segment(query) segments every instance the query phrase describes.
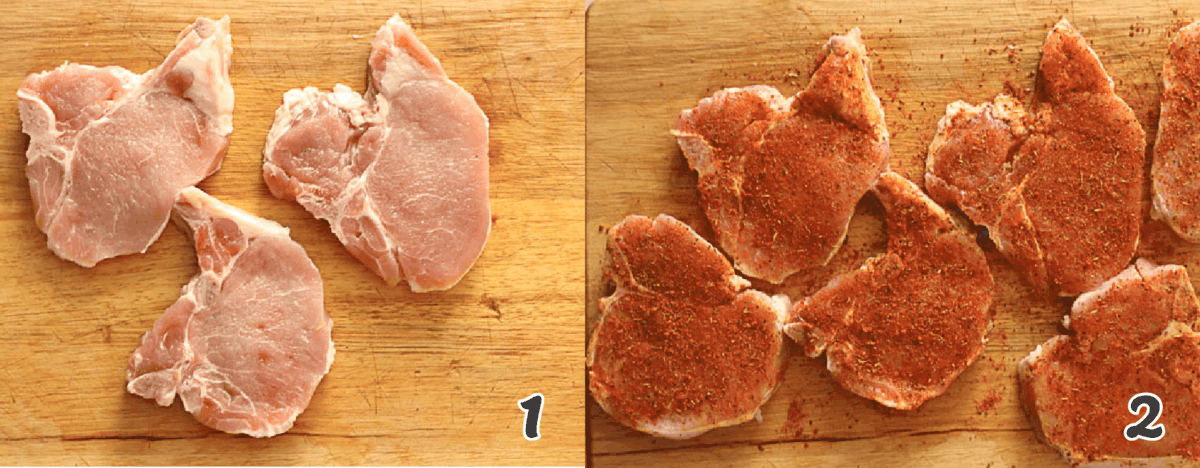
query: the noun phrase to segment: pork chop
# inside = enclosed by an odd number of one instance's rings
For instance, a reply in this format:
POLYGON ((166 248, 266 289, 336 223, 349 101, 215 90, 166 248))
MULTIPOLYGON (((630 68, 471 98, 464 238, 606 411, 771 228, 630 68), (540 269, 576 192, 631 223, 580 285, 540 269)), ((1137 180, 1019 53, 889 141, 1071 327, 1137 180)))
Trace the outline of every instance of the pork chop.
POLYGON ((387 21, 376 36, 369 59, 371 79, 364 98, 341 84, 328 94, 313 88, 288 90, 268 136, 264 154, 264 179, 276 198, 297 201, 317 218, 326 220, 350 253, 392 286, 405 279, 413 291, 446 290, 454 285, 466 274, 481 253, 490 231, 491 217, 488 196, 488 120, 471 95, 449 79, 440 64, 397 14, 387 21))
POLYGON ((176 46, 160 66, 141 75, 113 66, 101 68, 67 63, 51 71, 29 75, 17 92, 23 131, 30 136, 27 158, 27 171, 38 227, 48 235, 47 246, 58 256, 88 268, 105 259, 121 255, 144 252, 162 232, 177 194, 217 171, 225 154, 232 126, 233 92, 228 75, 232 50, 228 16, 216 21, 201 17, 179 34, 176 46))
POLYGON ((681 439, 693 437, 712 429, 739 424, 755 417, 781 380, 787 353, 781 330, 788 303, 786 296, 771 297, 749 288, 749 282, 737 276, 728 260, 684 223, 664 214, 654 219, 632 215, 609 230, 608 250, 610 259, 605 276, 617 286, 613 294, 600 300, 601 316, 589 345, 588 363, 591 395, 617 422, 657 436, 681 439))
POLYGON ((193 235, 201 271, 183 289, 182 295, 158 320, 129 359, 127 391, 169 407, 178 394, 185 409, 203 424, 222 431, 266 438, 287 431, 309 402, 315 388, 332 364, 335 352, 330 334, 332 323, 324 309, 322 278, 303 248, 289 237, 289 229, 221 202, 193 187, 181 191, 175 205, 176 221, 193 235))
POLYGON ((895 173, 884 173, 873 190, 887 211, 888 248, 885 254, 869 259, 863 267, 833 280, 818 292, 793 306, 784 329, 804 350, 809 357, 827 356, 827 367, 835 381, 853 393, 897 409, 912 409, 943 393, 955 378, 974 362, 983 350, 991 320, 989 309, 993 299, 993 281, 984 254, 971 235, 957 227, 945 211, 922 193, 917 186, 895 173))
POLYGON ((1090 290, 1125 267, 1131 259, 1139 238, 1145 135, 1132 110, 1115 92, 1111 80, 1081 34, 1064 19, 1053 28, 1044 45, 1031 113, 1024 112, 1017 101, 1004 95, 976 107, 960 101, 949 105, 930 148, 924 181, 931 197, 940 203, 957 205, 976 224, 985 226, 997 247, 1034 287, 1067 296, 1090 290))
POLYGON ((869 59, 857 27, 844 36, 833 36, 825 46, 807 89, 786 100, 775 88, 764 86, 724 89, 680 114, 673 132, 691 168, 697 172, 700 200, 717 236, 717 244, 732 258, 737 269, 749 276, 779 284, 792 273, 827 263, 843 242, 856 204, 888 166, 890 146, 882 107, 868 77, 869 59))
POLYGON ((1192 242, 1200 242, 1200 21, 1180 29, 1168 49, 1163 66, 1163 92, 1160 117, 1151 172, 1153 195, 1153 217, 1164 220, 1183 238, 1192 242))
POLYGON ((1177 265, 1158 266, 1141 259, 1091 292, 1079 295, 1064 322, 1073 333, 1056 336, 1038 347, 1019 364, 1021 402, 1041 440, 1062 452, 1073 464, 1099 466, 1156 464, 1160 466, 1200 462, 1200 345, 1200 334, 1196 333, 1200 308, 1185 268, 1177 265), (1126 440, 1124 429, 1142 418, 1127 411, 1129 399, 1145 391, 1159 396, 1163 407, 1157 423, 1166 428, 1161 440, 1126 440))

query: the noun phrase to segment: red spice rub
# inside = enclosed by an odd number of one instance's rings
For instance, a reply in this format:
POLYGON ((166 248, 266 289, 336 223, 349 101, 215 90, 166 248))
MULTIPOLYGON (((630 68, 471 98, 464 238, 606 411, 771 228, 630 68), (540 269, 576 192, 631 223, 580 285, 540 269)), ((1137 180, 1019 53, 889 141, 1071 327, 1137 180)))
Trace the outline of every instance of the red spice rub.
POLYGON ((981 400, 977 402, 977 409, 976 414, 983 414, 996 408, 998 404, 1003 398, 994 388, 981 400))
POLYGON ((1019 364, 1022 404, 1041 440, 1058 449, 1074 463, 1114 461, 1124 463, 1150 462, 1146 459, 1200 460, 1200 334, 1193 331, 1200 316, 1200 307, 1185 269, 1177 265, 1157 266, 1143 259, 1091 292, 1079 296, 1065 322, 1074 334, 1056 336, 1036 349, 1019 364), (1157 441, 1129 441, 1124 438, 1124 427, 1141 419, 1126 410, 1130 398, 1143 391, 1157 394, 1164 404, 1159 422, 1166 428, 1164 437, 1157 441))
POLYGON ((804 407, 804 400, 799 396, 795 396, 791 401, 788 408, 787 417, 783 428, 784 432, 793 437, 802 437, 804 432, 805 424, 808 418, 807 412, 804 407))
POLYGON ((843 242, 855 205, 888 166, 890 148, 882 107, 868 77, 869 59, 857 28, 842 36, 833 36, 825 47, 808 88, 791 98, 784 98, 774 87, 758 86, 722 90, 680 114, 674 132, 691 168, 699 173, 698 188, 702 204, 716 234, 719 246, 733 258, 736 267, 746 275, 778 283, 794 272, 827 263, 843 242))
POLYGON ((713 428, 738 424, 753 418, 781 380, 786 349, 782 337, 782 319, 787 307, 787 297, 772 298, 749 288, 749 282, 737 276, 726 258, 686 225, 669 216, 660 215, 654 220, 632 215, 610 230, 608 248, 610 262, 605 275, 618 286, 613 294, 600 300, 602 315, 591 340, 588 359, 590 387, 593 397, 614 419, 630 427, 659 436, 675 438, 693 437, 713 428))
POLYGON ((944 392, 953 380, 977 359, 983 348, 990 323, 989 308, 993 298, 993 281, 983 252, 966 231, 956 228, 946 212, 900 175, 885 172, 873 190, 887 209, 888 253, 871 259, 860 269, 840 277, 793 308, 784 331, 798 342, 811 358, 825 352, 833 378, 850 391, 893 408, 911 409, 944 392))
POLYGON ((1200 185, 1196 182, 1200 177, 1200 21, 1181 29, 1168 48, 1163 67, 1163 92, 1160 117, 1151 173, 1152 178, 1154 217, 1165 220, 1183 238, 1192 242, 1200 242, 1200 185))
POLYGON ((1114 93, 1111 80, 1079 32, 1064 19, 1050 33, 1043 48, 1032 111, 1026 114, 1015 100, 1003 95, 978 107, 959 102, 950 104, 931 145, 926 168, 926 187, 934 200, 958 205, 976 224, 985 225, 1000 251, 1036 287, 1071 296, 1092 289, 1127 265, 1137 245, 1140 224, 1145 134, 1129 106, 1114 93))

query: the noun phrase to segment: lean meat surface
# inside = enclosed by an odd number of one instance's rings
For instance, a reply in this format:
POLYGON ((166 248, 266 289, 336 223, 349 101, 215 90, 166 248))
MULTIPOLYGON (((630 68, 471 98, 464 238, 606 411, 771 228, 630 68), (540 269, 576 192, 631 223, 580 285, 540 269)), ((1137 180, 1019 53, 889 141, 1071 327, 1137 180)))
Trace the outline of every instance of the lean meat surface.
POLYGON ((101 68, 67 63, 53 70, 28 76, 17 92, 23 131, 31 137, 27 154, 27 170, 38 227, 47 234, 47 245, 56 255, 86 267, 115 256, 143 252, 158 238, 167 222, 177 194, 217 171, 224 156, 232 129, 233 91, 228 75, 232 50, 228 16, 218 21, 201 18, 180 33, 175 47, 160 66, 141 75, 113 66, 101 68))
POLYGON ((484 248, 492 224, 488 193, 488 120, 469 92, 450 80, 438 61, 397 14, 387 21, 375 37, 369 59, 370 85, 363 97, 342 84, 325 94, 312 87, 287 91, 267 138, 263 167, 265 181, 275 197, 297 201, 316 217, 325 220, 351 254, 391 285, 404 280, 416 292, 449 289, 468 272, 484 248))
POLYGON ((309 403, 311 396, 333 362, 334 349, 330 334, 332 323, 324 309, 323 283, 319 273, 303 248, 289 237, 289 229, 221 202, 193 187, 180 192, 175 208, 176 220, 192 234, 201 271, 183 289, 182 295, 158 320, 129 359, 127 391, 169 407, 178 395, 184 407, 203 424, 227 432, 269 437, 286 431, 309 403))

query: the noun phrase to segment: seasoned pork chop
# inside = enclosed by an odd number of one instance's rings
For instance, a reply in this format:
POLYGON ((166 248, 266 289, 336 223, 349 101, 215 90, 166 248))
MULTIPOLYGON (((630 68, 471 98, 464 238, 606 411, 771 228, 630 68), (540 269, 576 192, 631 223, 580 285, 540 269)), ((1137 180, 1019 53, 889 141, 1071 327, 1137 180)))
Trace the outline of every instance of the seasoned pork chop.
POLYGON ((233 92, 228 75, 232 50, 228 16, 216 22, 202 17, 180 33, 176 47, 159 67, 138 76, 123 68, 69 64, 27 77, 17 93, 24 132, 30 136, 27 170, 38 226, 48 237, 47 245, 56 255, 86 267, 115 256, 143 252, 162 234, 177 194, 182 189, 196 184, 218 169, 225 153, 232 128, 233 92))
POLYGON ((690 438, 715 428, 739 424, 755 417, 781 380, 786 354, 781 329, 788 301, 785 296, 770 297, 749 288, 749 282, 737 276, 729 262, 688 226, 667 215, 660 215, 654 220, 640 216, 630 216, 609 230, 607 278, 616 284, 616 292, 600 301, 602 315, 591 339, 588 358, 590 389, 594 398, 615 420, 638 430, 666 438, 690 438))
POLYGON ((926 187, 934 201, 959 206, 974 223, 987 227, 998 248, 1035 287, 1054 290, 1063 295, 1074 295, 1090 290, 1125 267, 1133 255, 1139 235, 1145 135, 1132 110, 1114 91, 1112 82, 1080 33, 1064 19, 1048 34, 1039 66, 1039 76, 1031 113, 1026 114, 1015 100, 1001 94, 993 102, 974 107, 960 101, 950 104, 930 147, 925 176, 926 187))
POLYGON ((819 65, 805 90, 786 100, 776 89, 765 86, 725 89, 701 101, 696 108, 682 111, 673 131, 692 169, 699 173, 698 185, 701 201, 715 232, 719 246, 733 258, 735 266, 744 274, 778 284, 795 272, 827 263, 843 242, 856 204, 887 167, 890 154, 889 139, 879 98, 875 95, 868 75, 869 59, 857 27, 844 36, 833 36, 823 50, 819 65))
POLYGON ((851 392, 893 408, 911 409, 944 392, 954 379, 976 360, 983 349, 991 320, 989 310, 993 297, 993 281, 983 252, 968 233, 956 227, 946 212, 901 175, 887 171, 873 189, 887 211, 888 246, 886 254, 869 259, 863 267, 833 280, 830 284, 792 308, 784 331, 801 345, 807 355, 815 358, 824 352, 833 378, 851 392))
POLYGON ((169 308, 144 337, 127 364, 128 391, 168 407, 178 394, 184 405, 201 423, 222 431, 268 438, 288 430, 309 402, 315 388, 332 364, 334 349, 330 334, 332 322, 324 311, 322 278, 302 247, 290 238, 288 229, 221 202, 194 188, 182 190, 175 205, 176 220, 193 234, 201 272, 186 285, 179 300, 169 308))
POLYGON ((1073 334, 1056 336, 1038 347, 1018 365, 1022 404, 1041 440, 1059 450, 1074 464, 1111 466, 1117 464, 1170 466, 1200 463, 1200 334, 1195 332, 1200 319, 1200 307, 1185 269, 1176 265, 1158 266, 1141 259, 1091 292, 1079 296, 1064 321, 1073 334), (1159 396, 1163 409, 1157 422, 1166 428, 1161 440, 1126 440, 1124 429, 1142 418, 1127 411, 1129 399, 1144 391, 1159 396))
POLYGON ((393 286, 404 278, 414 291, 446 290, 459 282, 482 252, 490 231, 491 219, 488 195, 488 120, 471 95, 448 78, 440 64, 397 14, 387 21, 375 38, 369 61, 372 79, 364 98, 341 84, 328 94, 313 88, 288 90, 267 138, 263 167, 266 183, 277 198, 294 199, 315 216, 326 221, 351 254, 393 286))
POLYGON ((1200 21, 1181 28, 1168 49, 1163 66, 1163 92, 1160 117, 1152 164, 1153 216, 1166 221, 1183 238, 1192 242, 1200 242, 1200 21))

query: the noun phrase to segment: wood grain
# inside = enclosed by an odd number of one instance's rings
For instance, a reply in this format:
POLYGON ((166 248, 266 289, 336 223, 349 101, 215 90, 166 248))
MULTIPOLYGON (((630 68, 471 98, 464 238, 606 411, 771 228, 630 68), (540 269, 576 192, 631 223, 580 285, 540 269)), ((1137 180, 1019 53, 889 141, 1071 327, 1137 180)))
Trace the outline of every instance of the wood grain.
MULTIPOLYGON (((679 112, 722 88, 767 83, 789 96, 806 86, 817 52, 829 36, 860 26, 871 54, 873 86, 883 101, 892 141, 892 168, 912 180, 922 181, 926 151, 947 104, 960 99, 976 104, 1008 89, 1023 96, 1031 88, 1042 42, 1050 27, 1063 15, 1072 20, 1090 42, 1115 80, 1117 92, 1131 105, 1153 140, 1160 94, 1162 56, 1173 33, 1200 13, 1200 8, 1175 1, 1036 2, 926 1, 839 2, 830 0, 656 1, 599 0, 587 12, 587 300, 589 329, 598 317, 597 299, 606 293, 601 274, 605 258, 603 229, 630 214, 668 213, 690 224, 711 241, 711 230, 698 205, 694 176, 669 132, 679 112)), ((1065 464, 1056 451, 1037 441, 1018 404, 1015 363, 1056 333, 1071 300, 1045 297, 1032 291, 993 248, 987 254, 997 283, 994 326, 984 355, 942 395, 914 411, 891 410, 845 391, 829 378, 823 359, 808 359, 795 350, 782 386, 762 410, 762 422, 720 429, 687 441, 657 439, 620 426, 589 398, 590 461, 596 466, 704 465, 957 466, 1057 466, 1065 464)), ((780 290, 798 299, 814 292, 837 274, 850 271, 885 248, 886 236, 880 204, 868 195, 857 207, 846 244, 827 267, 791 277, 780 290)), ((1200 249, 1176 237, 1165 225, 1146 217, 1138 254, 1156 262, 1184 264, 1200 279, 1200 249)))
POLYGON ((421 2, 211 1, 19 2, 0 5, 0 60, 5 71, 0 79, 0 290, 0 464, 306 464, 583 464, 585 455, 584 415, 583 128, 583 3, 506 0, 421 2), (173 226, 144 254, 116 258, 88 270, 58 259, 45 246, 45 237, 35 226, 24 168, 27 139, 20 131, 15 92, 25 76, 69 61, 97 65, 119 65, 139 73, 157 65, 172 48, 177 33, 199 16, 219 17, 231 15, 234 51, 231 75, 236 96, 235 129, 223 168, 199 186, 220 199, 291 228, 291 236, 304 245, 325 279, 326 307, 333 318, 337 360, 292 431, 268 440, 226 435, 201 426, 177 404, 167 409, 124 392, 126 361, 140 339, 198 269, 190 242, 173 226), (365 89, 368 51, 375 32, 392 13, 400 13, 443 64, 450 77, 472 93, 490 119, 491 200, 495 223, 485 251, 465 280, 446 293, 413 294, 405 287, 390 288, 350 256, 326 226, 294 203, 273 199, 261 179, 261 149, 284 91, 311 85, 326 90, 338 82, 365 89), (546 395, 540 441, 528 442, 522 437, 523 415, 516 402, 536 391, 546 395))

